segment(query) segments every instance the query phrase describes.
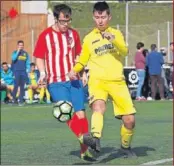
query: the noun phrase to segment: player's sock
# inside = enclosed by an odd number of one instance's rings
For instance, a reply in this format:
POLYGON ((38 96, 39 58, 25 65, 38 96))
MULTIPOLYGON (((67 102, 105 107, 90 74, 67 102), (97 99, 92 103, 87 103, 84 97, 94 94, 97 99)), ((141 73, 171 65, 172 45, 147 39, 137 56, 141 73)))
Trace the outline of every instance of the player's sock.
MULTIPOLYGON (((76 114, 74 114, 71 120, 68 121, 67 124, 72 131, 78 138, 83 134, 82 122, 81 118, 80 120, 76 114)), ((80 143, 81 150, 80 153, 84 153, 87 149, 88 147, 82 143, 80 143)), ((84 129, 86 129, 85 127, 84 129)), ((83 122, 84 124, 84 121, 83 122)))
POLYGON ((82 128, 82 134, 88 133, 89 131, 88 124, 88 120, 85 116, 85 118, 80 119, 82 128))
POLYGON ((46 97, 47 101, 50 101, 50 94, 47 88, 46 88, 45 92, 46 90, 46 97))
POLYGON ((133 134, 133 130, 128 129, 123 125, 122 124, 121 131, 121 146, 124 148, 129 148, 130 146, 133 134))
POLYGON ((94 137, 100 138, 101 136, 102 131, 103 127, 103 115, 102 114, 98 112, 94 112, 92 115, 91 122, 91 131, 94 137))
POLYGON ((40 96, 39 94, 40 98, 40 101, 42 101, 44 96, 45 90, 45 88, 43 86, 40 90, 40 96))
POLYGON ((28 89, 29 100, 32 101, 33 97, 33 93, 32 89, 28 89))
POLYGON ((67 122, 67 124, 74 134, 78 137, 80 137, 82 135, 81 131, 82 131, 80 123, 80 120, 76 114, 74 114, 71 119, 67 122))

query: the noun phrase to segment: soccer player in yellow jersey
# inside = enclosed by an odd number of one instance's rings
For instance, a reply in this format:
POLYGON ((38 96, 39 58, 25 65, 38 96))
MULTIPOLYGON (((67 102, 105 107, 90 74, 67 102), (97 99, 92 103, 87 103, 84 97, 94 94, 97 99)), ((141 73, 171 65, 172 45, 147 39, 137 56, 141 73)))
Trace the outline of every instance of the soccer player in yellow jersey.
POLYGON ((121 133, 121 151, 124 153, 125 157, 136 157, 136 154, 132 151, 131 147, 131 143, 134 132, 135 120, 135 115, 136 111, 132 102, 127 86, 125 82, 125 78, 123 74, 123 62, 125 57, 128 53, 128 49, 125 42, 122 34, 119 30, 112 28, 108 25, 111 18, 110 10, 108 4, 105 2, 98 2, 94 5, 93 12, 93 18, 96 24, 96 28, 93 29, 90 33, 85 36, 83 43, 82 51, 78 61, 69 75, 70 79, 75 79, 77 74, 88 64, 89 72, 89 82, 88 82, 90 98, 90 104, 93 111, 91 122, 91 133, 83 135, 80 141, 89 146, 97 152, 100 152, 100 139, 102 135, 103 125, 103 116, 106 110, 106 102, 109 94, 112 97, 115 117, 122 120, 121 133))
POLYGON ((47 104, 50 104, 51 103, 50 99, 50 95, 46 86, 47 85, 40 85, 36 82, 38 82, 38 76, 35 69, 35 65, 36 64, 32 63, 30 65, 31 70, 29 74, 29 85, 28 89, 29 99, 29 104, 32 104, 33 100, 33 92, 36 91, 40 93, 40 102, 38 103, 44 104, 45 102, 44 103, 43 99, 46 92, 47 104))

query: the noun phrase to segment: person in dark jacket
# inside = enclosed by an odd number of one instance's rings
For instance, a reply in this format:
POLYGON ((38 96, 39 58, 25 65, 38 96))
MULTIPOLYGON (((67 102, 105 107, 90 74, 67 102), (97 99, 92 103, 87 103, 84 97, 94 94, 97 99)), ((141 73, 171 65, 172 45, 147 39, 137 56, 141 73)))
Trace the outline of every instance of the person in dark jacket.
POLYGON ((30 62, 29 55, 24 49, 24 42, 21 40, 17 42, 17 50, 15 50, 12 54, 12 62, 13 70, 15 78, 15 83, 13 93, 12 92, 13 98, 13 103, 17 102, 16 101, 16 95, 18 88, 19 86, 20 88, 19 105, 20 106, 22 106, 24 104, 23 99, 25 92, 24 88, 25 84, 26 83, 28 78, 28 74, 27 74, 30 70, 30 62))
POLYGON ((163 55, 159 52, 157 52, 157 49, 156 44, 152 44, 151 47, 151 51, 147 57, 146 60, 146 64, 148 68, 149 73, 151 82, 151 89, 152 95, 152 99, 155 100, 156 95, 157 87, 156 85, 158 84, 160 96, 161 100, 164 100, 164 88, 163 81, 161 76, 162 68, 161 68, 164 63, 163 55))

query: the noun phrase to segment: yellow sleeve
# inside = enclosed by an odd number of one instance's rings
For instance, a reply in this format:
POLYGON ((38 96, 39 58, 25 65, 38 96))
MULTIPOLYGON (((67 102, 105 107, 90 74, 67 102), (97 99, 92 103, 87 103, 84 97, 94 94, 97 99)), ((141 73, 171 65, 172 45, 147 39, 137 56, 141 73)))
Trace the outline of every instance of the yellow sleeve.
POLYGON ((84 40, 81 53, 79 57, 78 61, 75 65, 73 69, 76 73, 79 73, 87 64, 90 57, 90 51, 89 50, 87 41, 84 40))
POLYGON ((124 39, 123 35, 122 35, 121 31, 118 30, 114 32, 115 38, 112 42, 114 44, 118 50, 121 56, 125 56, 123 57, 127 56, 128 52, 128 47, 127 47, 125 42, 124 39))

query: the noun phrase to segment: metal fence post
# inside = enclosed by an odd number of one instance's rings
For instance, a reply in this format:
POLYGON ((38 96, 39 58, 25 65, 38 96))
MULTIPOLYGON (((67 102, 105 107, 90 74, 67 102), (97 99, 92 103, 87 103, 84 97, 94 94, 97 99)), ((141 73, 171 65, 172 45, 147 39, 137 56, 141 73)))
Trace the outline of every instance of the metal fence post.
POLYGON ((167 53, 168 56, 167 57, 168 63, 170 60, 170 52, 171 54, 170 49, 170 41, 171 43, 170 38, 170 22, 168 20, 167 25, 167 49, 168 55, 167 53))
POLYGON ((157 33, 157 43, 158 51, 160 51, 160 30, 158 30, 157 33))
MULTIPOLYGON (((128 39, 129 41, 128 36, 128 31, 129 17, 129 2, 126 2, 126 11, 125 9, 126 15, 126 20, 125 18, 126 22, 125 25, 126 25, 125 29, 126 27, 125 31, 125 35, 127 35, 125 37, 127 46, 129 46, 128 39)), ((126 56, 125 61, 125 66, 128 66, 128 56, 126 56)))
POLYGON ((31 45, 32 51, 31 49, 32 54, 31 57, 33 63, 33 57, 34 59, 33 55, 34 47, 34 29, 32 29, 31 34, 31 45))

